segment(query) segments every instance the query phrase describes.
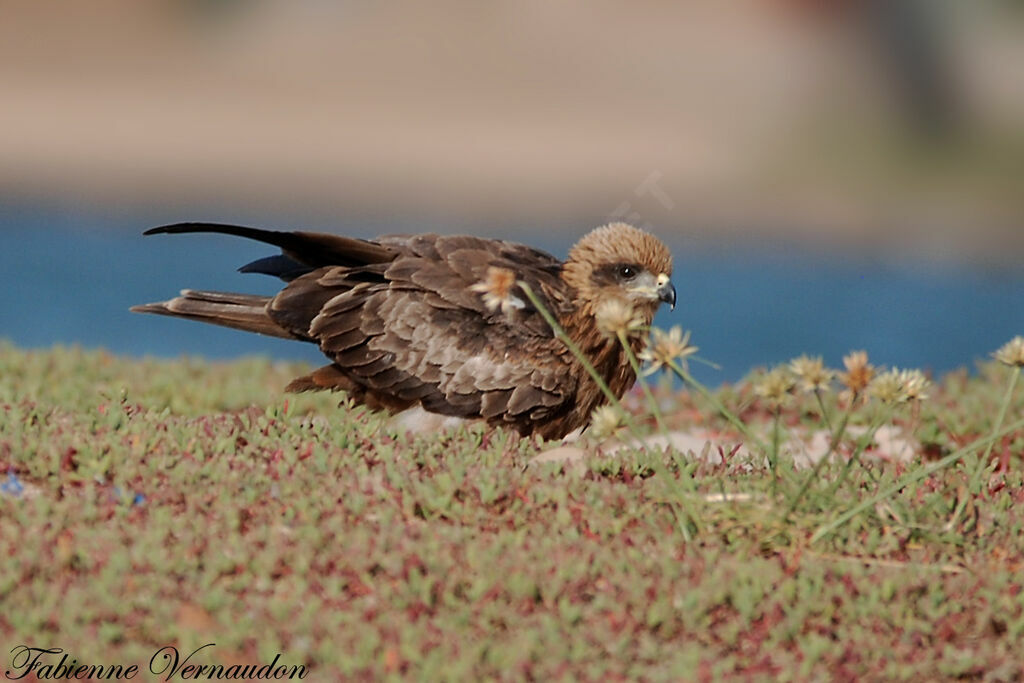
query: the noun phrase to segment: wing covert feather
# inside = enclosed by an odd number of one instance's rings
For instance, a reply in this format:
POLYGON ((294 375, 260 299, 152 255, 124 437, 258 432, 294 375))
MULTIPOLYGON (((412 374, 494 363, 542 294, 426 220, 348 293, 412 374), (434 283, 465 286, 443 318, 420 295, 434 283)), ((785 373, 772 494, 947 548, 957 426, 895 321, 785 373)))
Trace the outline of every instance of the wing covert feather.
POLYGON ((558 261, 543 252, 507 243, 471 237, 442 237, 422 235, 411 238, 395 237, 381 238, 381 244, 399 253, 392 262, 374 268, 383 281, 378 283, 356 282, 346 268, 326 268, 318 277, 319 287, 341 292, 324 300, 321 310, 311 320, 308 333, 348 376, 368 389, 423 403, 426 409, 451 415, 513 421, 542 418, 574 401, 577 386, 567 351, 532 305, 506 313, 488 310, 481 295, 471 289, 492 266, 508 268, 548 300, 553 310, 565 305, 564 286, 558 276, 558 261))

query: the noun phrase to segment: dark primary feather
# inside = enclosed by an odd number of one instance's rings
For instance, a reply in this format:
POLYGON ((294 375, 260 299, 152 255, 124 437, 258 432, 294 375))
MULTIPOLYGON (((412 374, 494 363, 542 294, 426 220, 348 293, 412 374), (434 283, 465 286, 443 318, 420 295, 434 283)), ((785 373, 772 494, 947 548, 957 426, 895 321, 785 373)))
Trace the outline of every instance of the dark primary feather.
POLYGON ((354 266, 391 261, 396 255, 393 251, 374 242, 359 239, 327 234, 298 231, 294 232, 271 231, 240 226, 212 223, 188 222, 156 227, 145 231, 143 235, 198 233, 216 233, 243 237, 280 247, 284 255, 295 262, 314 268, 329 266, 354 266))
POLYGON ((239 272, 264 274, 277 277, 285 282, 289 282, 300 276, 311 272, 312 268, 294 260, 283 254, 258 259, 239 268, 239 272))

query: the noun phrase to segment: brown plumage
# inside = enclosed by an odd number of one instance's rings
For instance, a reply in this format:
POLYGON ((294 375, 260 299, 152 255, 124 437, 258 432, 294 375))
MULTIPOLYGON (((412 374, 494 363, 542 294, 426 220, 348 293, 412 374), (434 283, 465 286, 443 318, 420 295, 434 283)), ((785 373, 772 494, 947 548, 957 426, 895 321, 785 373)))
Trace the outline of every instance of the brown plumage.
MULTIPOLYGON (((145 234, 211 232, 242 236, 279 246, 283 254, 249 263, 241 271, 271 274, 288 283, 275 297, 187 290, 169 301, 133 307, 133 311, 181 317, 279 337, 316 343, 332 363, 290 383, 290 391, 338 389, 372 408, 397 412, 420 405, 428 412, 464 418, 478 418, 548 438, 559 438, 586 424, 593 409, 606 400, 600 390, 515 283, 526 282, 592 362, 617 397, 623 395, 636 379, 618 342, 601 333, 594 318, 601 303, 615 298, 631 304, 643 322, 649 325, 661 301, 675 303, 675 291, 670 282, 671 256, 664 244, 649 234, 621 222, 601 227, 580 239, 564 264, 543 251, 513 243, 467 236, 385 236, 373 241, 304 232, 278 232, 212 224, 187 223, 155 228, 145 234)), ((644 343, 636 336, 634 352, 644 343)))

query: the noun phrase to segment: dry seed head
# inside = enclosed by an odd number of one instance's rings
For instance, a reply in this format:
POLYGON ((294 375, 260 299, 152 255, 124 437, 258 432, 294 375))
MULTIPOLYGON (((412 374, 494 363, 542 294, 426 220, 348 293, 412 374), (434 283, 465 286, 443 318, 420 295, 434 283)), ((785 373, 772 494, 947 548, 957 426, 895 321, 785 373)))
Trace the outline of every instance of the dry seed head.
POLYGON ((797 378, 800 390, 809 393, 824 391, 828 389, 834 374, 832 370, 825 368, 821 357, 811 357, 803 355, 790 362, 789 368, 797 378))
POLYGON ((689 344, 690 332, 683 332, 679 325, 673 327, 667 332, 659 328, 653 328, 648 345, 639 355, 640 359, 650 364, 644 375, 650 375, 655 373, 663 367, 668 367, 671 363, 676 362, 685 370, 687 366, 687 358, 698 351, 698 347, 689 344))
POLYGON ((993 355, 996 360, 1001 363, 1011 367, 1024 367, 1024 337, 1018 336, 1005 344, 998 350, 993 355))
POLYGON ((629 336, 643 329, 643 321, 628 302, 613 298, 602 302, 596 309, 595 316, 597 327, 602 333, 610 337, 615 337, 621 332, 629 336))
POLYGON ((868 361, 867 351, 855 351, 844 357, 843 362, 847 372, 839 373, 839 380, 851 393, 856 394, 862 392, 871 382, 875 374, 875 369, 868 361))
POLYGON ((486 308, 491 311, 495 311, 499 309, 506 314, 515 309, 522 309, 525 305, 523 301, 511 293, 517 281, 515 274, 511 269, 491 266, 487 269, 484 281, 471 286, 470 290, 481 294, 486 308))

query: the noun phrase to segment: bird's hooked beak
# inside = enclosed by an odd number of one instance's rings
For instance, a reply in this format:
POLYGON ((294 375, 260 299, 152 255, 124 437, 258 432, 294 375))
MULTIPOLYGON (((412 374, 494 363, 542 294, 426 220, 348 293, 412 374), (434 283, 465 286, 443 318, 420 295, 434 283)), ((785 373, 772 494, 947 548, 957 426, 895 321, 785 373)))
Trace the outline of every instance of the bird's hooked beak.
POLYGON ((677 294, 675 288, 667 274, 662 273, 657 276, 657 293, 659 300, 669 304, 671 309, 674 310, 677 294))

